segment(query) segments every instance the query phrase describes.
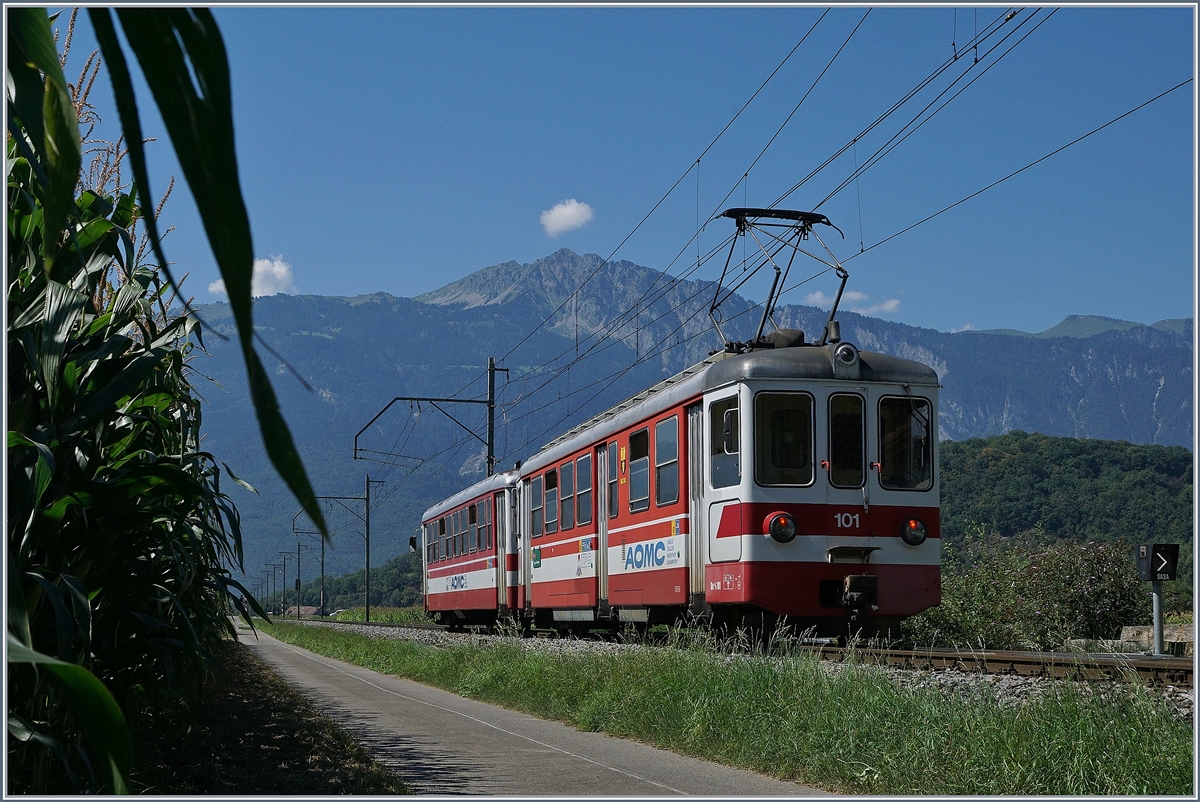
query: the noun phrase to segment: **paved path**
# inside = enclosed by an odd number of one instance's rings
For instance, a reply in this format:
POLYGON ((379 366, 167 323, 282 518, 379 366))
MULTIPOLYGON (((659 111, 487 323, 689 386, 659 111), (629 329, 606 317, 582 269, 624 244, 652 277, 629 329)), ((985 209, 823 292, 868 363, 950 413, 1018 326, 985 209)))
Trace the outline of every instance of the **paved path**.
POLYGON ((241 640, 322 710, 355 737, 376 759, 396 772, 415 794, 554 795, 605 795, 804 796, 823 795, 822 791, 596 733, 582 732, 556 722, 550 722, 328 658, 239 627, 241 640))

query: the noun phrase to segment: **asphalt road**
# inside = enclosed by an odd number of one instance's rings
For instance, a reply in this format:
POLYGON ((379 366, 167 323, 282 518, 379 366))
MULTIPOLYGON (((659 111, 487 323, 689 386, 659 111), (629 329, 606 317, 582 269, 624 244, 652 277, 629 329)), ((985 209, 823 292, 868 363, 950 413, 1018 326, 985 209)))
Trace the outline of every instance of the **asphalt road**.
POLYGON ((635 742, 575 729, 341 662, 239 628, 240 639, 272 666, 274 670, 356 738, 380 762, 395 771, 415 794, 668 796, 681 794, 720 797, 739 795, 768 796, 824 796, 823 791, 673 753, 635 742))

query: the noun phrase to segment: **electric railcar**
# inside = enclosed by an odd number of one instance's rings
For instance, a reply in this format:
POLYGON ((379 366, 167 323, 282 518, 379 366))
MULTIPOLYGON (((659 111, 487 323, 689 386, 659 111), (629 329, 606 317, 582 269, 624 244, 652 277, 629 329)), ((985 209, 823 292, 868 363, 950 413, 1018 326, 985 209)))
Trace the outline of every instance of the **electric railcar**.
POLYGON ((427 510, 422 519, 425 609, 452 626, 512 619, 523 625, 578 630, 675 621, 689 614, 709 616, 715 625, 768 627, 778 617, 822 633, 879 632, 940 601, 939 475, 936 431, 938 376, 923 364, 841 343, 835 335, 807 345, 801 332, 781 330, 745 353, 718 353, 563 434, 517 468, 488 478, 427 510))

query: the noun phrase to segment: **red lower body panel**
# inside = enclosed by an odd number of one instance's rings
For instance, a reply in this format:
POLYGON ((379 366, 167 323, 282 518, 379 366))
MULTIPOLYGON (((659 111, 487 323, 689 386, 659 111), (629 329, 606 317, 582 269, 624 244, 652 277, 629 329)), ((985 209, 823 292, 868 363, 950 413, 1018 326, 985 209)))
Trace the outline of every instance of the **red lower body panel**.
POLYGON ((597 606, 597 580, 593 577, 572 579, 532 583, 531 590, 532 603, 535 608, 559 609, 578 608, 588 608, 597 606))
POLYGON ((688 600, 687 568, 681 567, 633 574, 610 576, 609 583, 609 603, 614 606, 673 606, 686 604, 688 600))
POLYGON ((427 611, 456 610, 495 610, 497 606, 497 593, 495 588, 480 588, 482 589, 457 591, 426 595, 427 611))
POLYGON ((847 614, 844 608, 821 605, 821 581, 833 581, 839 585, 847 574, 866 574, 878 577, 878 609, 869 613, 874 616, 885 617, 909 616, 940 603, 940 565, 866 565, 853 567, 841 564, 771 562, 711 564, 705 567, 706 599, 710 604, 742 604, 755 605, 780 615, 815 617, 839 617, 847 614))

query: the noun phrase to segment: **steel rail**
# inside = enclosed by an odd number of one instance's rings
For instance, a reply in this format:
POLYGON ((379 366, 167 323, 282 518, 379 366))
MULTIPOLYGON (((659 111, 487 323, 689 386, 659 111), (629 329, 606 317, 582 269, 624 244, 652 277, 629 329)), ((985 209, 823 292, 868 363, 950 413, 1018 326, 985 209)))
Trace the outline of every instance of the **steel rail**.
POLYGON ((954 670, 979 673, 1089 680, 1127 680, 1133 675, 1149 683, 1193 687, 1193 658, 1133 653, 1031 652, 998 650, 914 649, 891 649, 817 646, 821 659, 838 660, 858 658, 864 661, 917 670, 954 670))

